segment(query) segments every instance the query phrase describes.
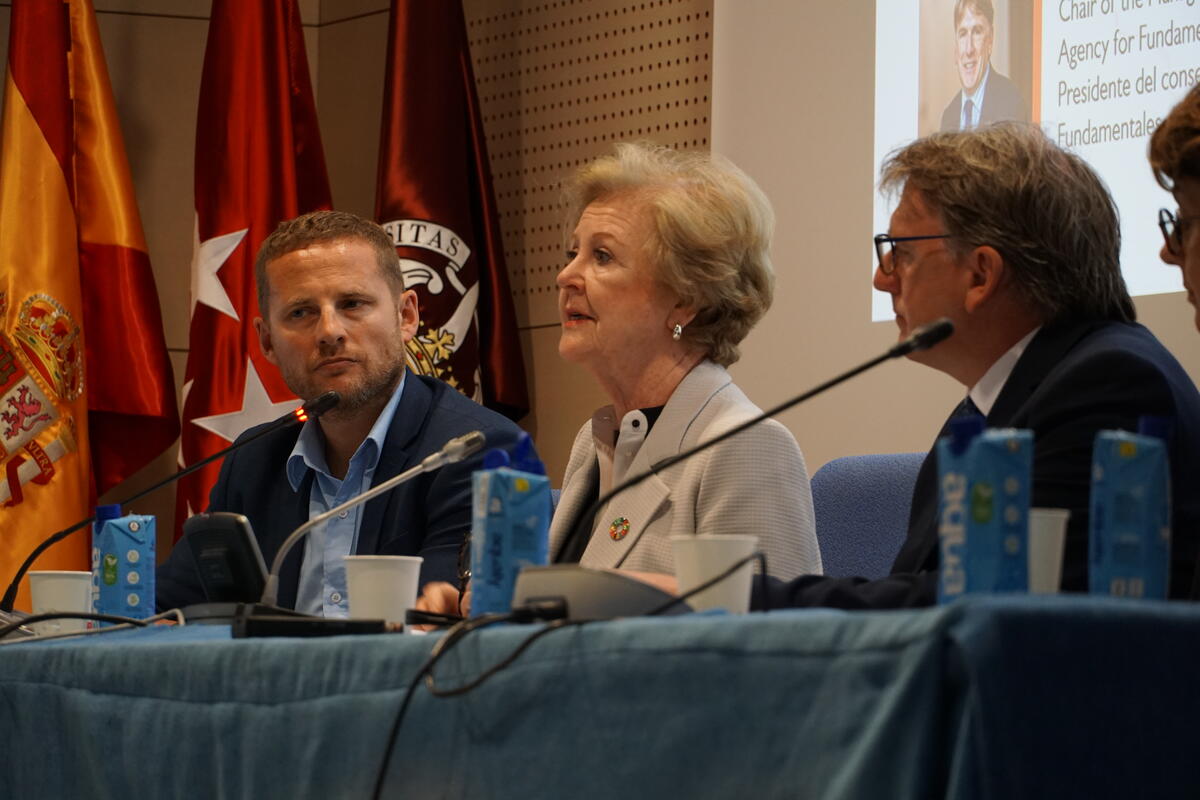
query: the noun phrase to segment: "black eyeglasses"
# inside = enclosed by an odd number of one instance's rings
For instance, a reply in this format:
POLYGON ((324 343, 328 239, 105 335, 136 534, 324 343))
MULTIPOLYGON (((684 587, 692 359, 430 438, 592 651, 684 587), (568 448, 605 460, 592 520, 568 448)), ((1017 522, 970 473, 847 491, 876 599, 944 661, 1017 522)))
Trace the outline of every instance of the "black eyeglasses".
POLYGON ((884 257, 891 254, 896 243, 901 242, 950 238, 950 234, 944 234, 898 237, 893 237, 887 234, 882 233, 874 236, 874 243, 877 255, 879 270, 885 275, 890 275, 894 272, 895 266, 894 259, 890 260, 884 257))
POLYGON ((1181 256, 1183 249, 1183 235, 1186 224, 1200 217, 1194 215, 1190 216, 1184 216, 1178 215, 1178 210, 1174 213, 1162 207, 1158 213, 1158 224, 1164 238, 1168 252, 1176 256, 1181 256))

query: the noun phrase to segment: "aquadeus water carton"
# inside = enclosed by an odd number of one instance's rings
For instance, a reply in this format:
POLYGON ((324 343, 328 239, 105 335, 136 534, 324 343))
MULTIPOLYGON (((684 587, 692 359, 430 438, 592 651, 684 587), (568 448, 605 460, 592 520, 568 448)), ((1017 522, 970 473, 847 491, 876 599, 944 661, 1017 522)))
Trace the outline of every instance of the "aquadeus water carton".
POLYGON ((983 430, 982 417, 968 417, 951 422, 951 434, 937 443, 939 475, 939 604, 969 593, 1022 592, 1028 591, 1028 528, 1031 499, 1033 437, 1031 431, 1014 429, 983 430))

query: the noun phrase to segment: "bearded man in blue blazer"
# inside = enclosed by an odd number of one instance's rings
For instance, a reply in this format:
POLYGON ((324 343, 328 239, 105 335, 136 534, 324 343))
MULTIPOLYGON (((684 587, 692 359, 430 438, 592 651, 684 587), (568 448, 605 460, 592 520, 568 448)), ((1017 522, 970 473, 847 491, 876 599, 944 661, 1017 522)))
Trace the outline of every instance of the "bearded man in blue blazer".
MULTIPOLYGON (((489 448, 512 446, 521 432, 512 422, 466 398, 441 381, 405 370, 406 345, 418 331, 417 295, 406 288, 393 242, 377 224, 345 212, 321 211, 284 222, 262 244, 255 263, 261 317, 254 323, 265 357, 278 366, 290 390, 307 400, 331 390, 339 392, 340 404, 319 418, 278 430, 228 455, 210 497, 209 511, 231 511, 247 515, 268 565, 289 533, 309 519, 414 466, 454 437, 478 430, 485 434, 489 448)), ((479 456, 424 474, 314 529, 284 560, 279 589, 279 604, 317 615, 347 616, 348 605, 343 557, 349 553, 423 556, 421 582, 455 579, 459 548, 469 531, 471 512, 471 472, 479 467, 479 456)), ((205 600, 188 548, 177 546, 157 572, 157 604, 161 610, 205 600)))

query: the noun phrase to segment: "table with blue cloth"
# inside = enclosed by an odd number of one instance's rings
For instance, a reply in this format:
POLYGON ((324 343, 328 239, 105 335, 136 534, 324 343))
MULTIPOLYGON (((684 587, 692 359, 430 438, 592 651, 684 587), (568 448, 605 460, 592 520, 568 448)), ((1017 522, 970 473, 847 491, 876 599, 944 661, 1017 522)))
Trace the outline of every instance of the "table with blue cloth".
MULTIPOLYGON (((1078 597, 983 597, 922 611, 874 612, 787 611, 741 616, 709 615, 600 622, 550 632, 478 689, 459 697, 437 698, 420 685, 398 733, 384 796, 457 798, 724 797, 905 798, 1200 797, 1200 777, 1191 730, 1200 716, 1200 694, 1195 687, 1200 651, 1200 606, 1078 597)), ((369 798, 393 720, 410 682, 439 636, 389 635, 313 638, 232 639, 228 627, 190 625, 0 646, 0 724, 6 751, 0 775, 0 798, 369 798)), ((466 683, 512 651, 536 628, 504 625, 467 636, 435 670, 439 687, 466 683)))

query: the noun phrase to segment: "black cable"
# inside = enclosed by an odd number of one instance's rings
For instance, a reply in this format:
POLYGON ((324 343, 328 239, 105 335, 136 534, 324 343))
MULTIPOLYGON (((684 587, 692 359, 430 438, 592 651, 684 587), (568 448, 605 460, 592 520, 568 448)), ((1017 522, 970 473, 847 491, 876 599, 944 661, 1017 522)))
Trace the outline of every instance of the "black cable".
POLYGON ((391 754, 403 719, 414 695, 418 684, 425 673, 428 663, 427 661, 418 671, 406 689, 403 701, 397 712, 392 725, 385 748, 383 761, 377 774, 371 797, 376 800, 382 797, 382 788, 391 758, 391 754))
POLYGON ((553 631, 572 626, 581 626, 594 620, 575 620, 560 619, 552 621, 523 640, 509 655, 486 670, 475 679, 461 686, 450 689, 440 689, 436 687, 431 664, 425 675, 426 686, 434 697, 444 698, 464 695, 480 686, 494 675, 511 665, 522 653, 538 639, 553 631))
POLYGON ((474 630, 494 623, 511 620, 514 616, 513 612, 502 614, 487 614, 461 621, 448 630, 442 639, 435 644, 430 656, 418 670, 405 690, 405 696, 393 722, 385 746, 384 757, 378 772, 372 793, 373 800, 379 800, 382 796, 382 789, 394 748, 402 722, 420 681, 445 653, 462 637, 474 630))
MULTIPOLYGON (((85 637, 92 637, 136 629, 140 627, 149 627, 154 623, 174 617, 176 622, 181 626, 186 624, 179 609, 172 609, 141 620, 126 618, 128 622, 122 622, 105 627, 92 628, 81 631, 70 631, 54 633, 39 633, 20 638, 0 638, 0 647, 5 647, 70 638, 85 637)), ((26 620, 22 619, 18 624, 23 626, 26 620)))
MULTIPOLYGON (((439 660, 447 654, 457 642, 472 630, 482 626, 462 630, 454 641, 447 641, 444 648, 432 658, 425 671, 426 686, 433 696, 443 698, 463 695, 477 688, 493 676, 509 666, 529 647, 538 639, 550 632, 566 627, 582 625, 595 620, 568 620, 559 618, 551 621, 545 626, 524 639, 510 654, 486 670, 475 679, 461 686, 450 689, 437 689, 432 671, 439 660)), ((646 616, 656 616, 717 584, 730 577, 750 561, 757 560, 760 566, 760 578, 764 580, 767 572, 766 555, 759 550, 734 563, 721 573, 646 613, 646 616)))
POLYGON ((146 621, 122 616, 106 614, 78 612, 50 612, 30 616, 17 621, 0 627, 0 640, 14 631, 29 624, 58 619, 82 619, 120 624, 131 624, 139 626, 147 625, 146 621))
MULTIPOLYGON (((582 625, 595 620, 568 620, 561 618, 550 621, 546 626, 527 637, 507 656, 487 669, 475 679, 461 686, 450 689, 438 689, 432 672, 439 660, 450 652, 457 643, 470 632, 486 625, 456 627, 439 643, 423 671, 427 688, 434 697, 451 697, 463 695, 477 688, 493 676, 509 666, 529 647, 538 639, 550 632, 566 627, 582 625)), ((727 579, 751 561, 758 560, 760 567, 760 578, 764 580, 767 572, 766 555, 759 550, 737 561, 719 574, 646 613, 646 616, 656 616, 727 579)), ((506 621, 518 620, 522 612, 529 612, 529 608, 517 610, 504 616, 506 621)), ((502 620, 489 620, 486 624, 502 620)))

